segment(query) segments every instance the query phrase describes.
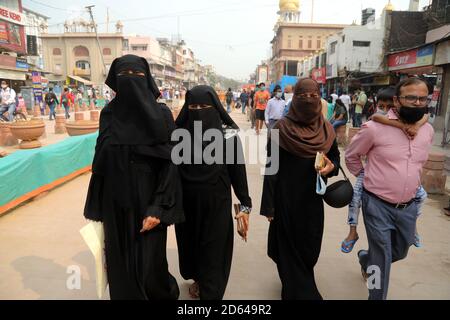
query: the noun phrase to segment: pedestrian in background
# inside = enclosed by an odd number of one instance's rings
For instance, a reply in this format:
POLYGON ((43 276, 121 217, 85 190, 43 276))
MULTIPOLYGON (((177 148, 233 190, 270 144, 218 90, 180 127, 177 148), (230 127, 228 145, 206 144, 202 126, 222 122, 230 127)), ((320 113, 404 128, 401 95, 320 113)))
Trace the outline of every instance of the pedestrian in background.
POLYGON ((274 98, 270 99, 267 105, 265 112, 265 123, 269 130, 273 128, 276 122, 282 118, 284 110, 286 103, 282 98, 282 91, 281 86, 277 85, 274 89, 274 98))
POLYGON ((230 113, 231 113, 231 106, 233 99, 234 96, 232 91, 231 88, 229 88, 226 94, 226 98, 227 112, 230 113))
POLYGON ((255 109, 256 115, 256 134, 259 135, 262 129, 265 122, 265 110, 267 106, 267 104, 270 99, 270 93, 266 90, 265 83, 260 83, 260 87, 259 91, 255 93, 255 98, 254 96, 256 111, 255 109))
POLYGON ((14 112, 16 108, 16 93, 14 89, 10 88, 7 82, 3 80, 1 83, 0 95, 1 99, 0 112, 0 116, 3 116, 4 113, 8 112, 8 119, 11 123, 14 119, 14 112))
POLYGON ((68 88, 64 88, 64 90, 60 98, 61 104, 65 111, 65 118, 68 119, 70 118, 70 110, 71 102, 69 94, 69 90, 68 88))
POLYGON ((250 103, 248 117, 249 115, 249 119, 251 122, 251 129, 254 129, 256 124, 256 107, 255 96, 256 94, 259 90, 259 85, 260 84, 256 85, 254 90, 252 90, 250 97, 250 103))
POLYGON ((248 104, 249 98, 249 96, 245 89, 243 89, 243 91, 240 96, 240 99, 242 107, 242 114, 245 114, 246 112, 246 108, 248 104))
POLYGON ((49 120, 54 120, 54 119, 56 116, 55 110, 57 105, 59 104, 59 102, 52 88, 49 88, 49 92, 47 94, 45 98, 46 103, 50 109, 49 120))

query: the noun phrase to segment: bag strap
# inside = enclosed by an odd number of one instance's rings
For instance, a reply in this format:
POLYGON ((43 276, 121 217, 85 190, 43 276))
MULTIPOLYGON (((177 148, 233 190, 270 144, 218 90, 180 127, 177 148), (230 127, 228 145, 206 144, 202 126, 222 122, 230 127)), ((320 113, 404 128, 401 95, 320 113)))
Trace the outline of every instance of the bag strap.
POLYGON ((346 174, 345 175, 345 171, 343 170, 341 165, 339 163, 339 168, 340 170, 343 174, 345 178, 345 180, 349 181, 349 180, 346 174))

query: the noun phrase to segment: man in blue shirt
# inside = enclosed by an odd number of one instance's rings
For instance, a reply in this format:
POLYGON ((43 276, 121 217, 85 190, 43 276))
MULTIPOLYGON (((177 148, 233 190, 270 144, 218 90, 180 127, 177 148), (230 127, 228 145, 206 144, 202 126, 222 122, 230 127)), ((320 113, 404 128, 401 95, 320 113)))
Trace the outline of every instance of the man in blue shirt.
POLYGON ((249 96, 246 91, 246 89, 243 89, 243 91, 240 96, 240 98, 242 106, 242 114, 245 114, 246 107, 248 103, 249 97, 249 96))

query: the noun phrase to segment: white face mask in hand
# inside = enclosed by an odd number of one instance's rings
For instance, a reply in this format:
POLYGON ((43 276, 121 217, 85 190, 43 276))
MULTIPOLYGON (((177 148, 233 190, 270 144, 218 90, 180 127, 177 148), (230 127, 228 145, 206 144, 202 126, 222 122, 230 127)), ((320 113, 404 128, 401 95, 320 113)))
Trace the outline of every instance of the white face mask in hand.
POLYGON ((319 173, 317 175, 316 189, 316 193, 320 195, 324 195, 326 193, 327 187, 326 183, 324 181, 319 173))

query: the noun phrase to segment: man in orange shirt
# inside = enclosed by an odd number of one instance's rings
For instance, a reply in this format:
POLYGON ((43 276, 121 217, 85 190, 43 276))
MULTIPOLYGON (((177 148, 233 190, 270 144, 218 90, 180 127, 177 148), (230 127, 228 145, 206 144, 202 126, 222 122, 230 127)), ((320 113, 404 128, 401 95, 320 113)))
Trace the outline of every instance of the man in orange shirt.
POLYGON ((265 121, 265 110, 270 99, 270 95, 268 91, 266 91, 265 84, 266 83, 261 83, 260 85, 260 89, 259 91, 255 93, 254 102, 255 100, 256 110, 256 134, 259 135, 262 128, 263 124, 265 121))

